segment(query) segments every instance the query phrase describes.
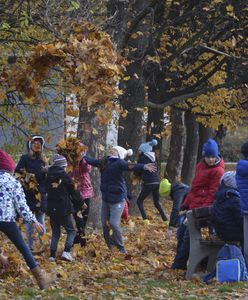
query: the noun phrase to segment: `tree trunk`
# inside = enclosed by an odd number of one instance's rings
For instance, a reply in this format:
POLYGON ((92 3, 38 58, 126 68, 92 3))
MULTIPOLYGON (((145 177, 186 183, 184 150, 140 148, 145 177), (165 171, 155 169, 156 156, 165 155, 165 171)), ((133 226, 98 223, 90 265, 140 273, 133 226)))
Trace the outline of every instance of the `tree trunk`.
POLYGON ((199 123, 199 140, 198 151, 197 162, 199 162, 202 158, 202 153, 203 145, 209 138, 213 136, 213 129, 209 128, 211 127, 206 127, 199 123))
POLYGON ((197 158, 198 151, 199 135, 199 124, 196 122, 194 114, 193 116, 189 110, 185 114, 186 137, 186 141, 185 146, 183 163, 182 172, 182 182, 186 184, 190 185, 192 180, 194 176, 197 158))
MULTIPOLYGON (((79 139, 81 139, 84 144, 88 146, 88 150, 87 154, 92 157, 100 158, 104 156, 104 152, 100 149, 106 148, 106 140, 107 126, 99 126, 97 120, 95 113, 95 109, 93 107, 90 112, 85 108, 81 107, 80 111, 78 128, 78 132, 77 134, 79 139), (94 127, 98 131, 98 135, 93 135, 92 130, 94 127)), ((90 212, 88 222, 94 228, 100 228, 101 226, 100 215, 102 199, 100 188, 100 173, 97 168, 93 168, 90 175, 94 192, 94 196, 90 204, 90 212)))
POLYGON ((173 183, 179 181, 181 181, 181 171, 183 160, 184 143, 185 137, 184 139, 185 134, 184 121, 184 112, 181 111, 174 108, 173 107, 171 115, 172 129, 170 144, 170 151, 167 164, 166 167, 166 172, 165 177, 167 177, 169 181, 173 183))

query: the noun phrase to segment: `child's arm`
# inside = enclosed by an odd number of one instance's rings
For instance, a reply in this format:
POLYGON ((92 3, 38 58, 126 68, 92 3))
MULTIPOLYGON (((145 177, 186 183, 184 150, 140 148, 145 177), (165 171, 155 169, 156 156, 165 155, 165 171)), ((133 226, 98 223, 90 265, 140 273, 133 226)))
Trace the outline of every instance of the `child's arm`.
POLYGON ((87 163, 87 164, 91 165, 95 167, 99 167, 98 168, 100 167, 100 160, 94 158, 90 158, 90 157, 85 156, 82 158, 84 158, 87 163))

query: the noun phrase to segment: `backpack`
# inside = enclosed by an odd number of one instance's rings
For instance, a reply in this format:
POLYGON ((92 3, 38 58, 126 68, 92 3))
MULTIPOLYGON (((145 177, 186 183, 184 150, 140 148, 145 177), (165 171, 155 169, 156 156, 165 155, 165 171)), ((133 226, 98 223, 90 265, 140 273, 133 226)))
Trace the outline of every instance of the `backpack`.
POLYGON ((211 273, 207 275, 203 278, 203 282, 208 283, 209 279, 210 280, 216 276, 217 281, 221 283, 223 282, 227 282, 248 281, 248 274, 245 262, 243 255, 241 251, 236 245, 226 244, 219 250, 217 258, 216 269, 211 273))

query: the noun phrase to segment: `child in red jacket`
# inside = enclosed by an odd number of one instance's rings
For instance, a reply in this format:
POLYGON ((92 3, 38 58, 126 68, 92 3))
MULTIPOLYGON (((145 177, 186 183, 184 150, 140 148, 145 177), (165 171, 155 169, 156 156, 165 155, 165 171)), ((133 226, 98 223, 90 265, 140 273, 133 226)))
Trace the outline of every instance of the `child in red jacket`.
MULTIPOLYGON (((217 143, 212 139, 209 139, 204 145, 202 154, 203 158, 202 161, 197 164, 196 169, 195 176, 192 182, 192 186, 181 207, 181 210, 190 210, 194 208, 204 207, 211 205, 214 201, 214 197, 217 190, 219 186, 221 177, 224 173, 224 162, 220 155, 219 155, 217 143)), ((186 266, 189 255, 189 235, 188 226, 184 223, 178 228, 177 235, 178 242, 177 245, 177 251, 172 267, 174 269, 186 269, 186 266)))

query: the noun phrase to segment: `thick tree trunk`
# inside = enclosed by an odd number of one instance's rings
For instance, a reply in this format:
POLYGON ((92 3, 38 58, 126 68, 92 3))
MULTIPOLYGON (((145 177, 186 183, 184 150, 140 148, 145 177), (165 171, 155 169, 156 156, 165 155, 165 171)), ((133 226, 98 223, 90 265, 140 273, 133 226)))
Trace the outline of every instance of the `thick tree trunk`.
POLYGON ((184 121, 184 112, 181 111, 173 108, 171 113, 172 131, 170 143, 170 153, 168 159, 168 161, 166 167, 166 172, 165 177, 167 177, 168 178, 170 182, 175 183, 173 182, 181 181, 181 172, 183 160, 184 143, 185 137, 184 139, 185 134, 184 121))
POLYGON ((186 141, 185 146, 183 164, 182 171, 181 175, 182 181, 186 184, 190 185, 192 180, 194 176, 196 163, 197 159, 198 150, 199 136, 199 124, 196 122, 194 114, 193 116, 189 110, 185 114, 186 137, 186 141))
MULTIPOLYGON (((85 108, 81 108, 80 110, 78 130, 78 136, 87 147, 88 145, 88 150, 87 155, 93 157, 100 158, 104 156, 102 149, 103 147, 106 148, 106 140, 107 126, 99 126, 97 120, 94 109, 88 112, 85 108), (94 135, 92 131, 93 127, 98 131, 98 135, 94 135)), ((90 204, 90 212, 89 217, 88 224, 94 228, 101 228, 100 216, 101 206, 102 199, 100 189, 100 173, 97 168, 93 168, 91 174, 91 180, 94 191, 94 196, 90 204)))

